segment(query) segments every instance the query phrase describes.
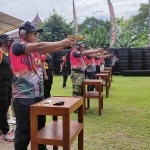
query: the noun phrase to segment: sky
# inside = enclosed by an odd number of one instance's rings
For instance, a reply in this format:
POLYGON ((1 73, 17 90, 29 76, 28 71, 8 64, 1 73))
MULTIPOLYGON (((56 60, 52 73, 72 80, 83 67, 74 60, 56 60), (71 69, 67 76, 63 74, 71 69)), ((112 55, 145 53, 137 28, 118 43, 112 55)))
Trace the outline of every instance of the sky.
MULTIPOLYGON (((0 11, 16 18, 20 19, 24 21, 32 21, 35 17, 38 12, 40 18, 43 20, 47 18, 54 13, 54 9, 57 14, 62 16, 68 22, 72 21, 73 19, 72 0, 0 0, 0 11)), ((76 10, 77 19, 78 23, 82 23, 85 19, 87 17, 91 17, 93 16, 97 18, 97 19, 108 20, 110 19, 109 9, 108 5, 107 0, 74 0, 75 4, 76 10)), ((112 5, 113 4, 115 16, 116 18, 120 17, 124 17, 125 19, 129 18, 133 15, 139 14, 138 13, 138 11, 141 3, 145 3, 148 4, 148 0, 111 0, 112 5)))

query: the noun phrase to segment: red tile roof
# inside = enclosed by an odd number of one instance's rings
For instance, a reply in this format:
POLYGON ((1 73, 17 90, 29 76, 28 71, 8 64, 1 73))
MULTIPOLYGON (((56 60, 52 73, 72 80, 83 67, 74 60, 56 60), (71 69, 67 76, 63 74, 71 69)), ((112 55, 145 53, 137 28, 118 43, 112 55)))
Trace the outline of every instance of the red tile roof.
POLYGON ((42 21, 39 16, 38 13, 37 14, 33 21, 32 22, 32 23, 37 24, 41 22, 42 22, 42 21))

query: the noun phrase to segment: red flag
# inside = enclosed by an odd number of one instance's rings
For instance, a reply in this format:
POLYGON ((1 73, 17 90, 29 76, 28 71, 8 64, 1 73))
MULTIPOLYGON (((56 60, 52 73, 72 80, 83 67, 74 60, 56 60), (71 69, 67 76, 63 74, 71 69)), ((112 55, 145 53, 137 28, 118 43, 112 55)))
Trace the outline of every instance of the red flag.
POLYGON ((111 34, 110 41, 110 47, 113 47, 115 43, 117 34, 116 31, 115 17, 114 13, 114 9, 112 3, 111 4, 110 0, 107 0, 108 2, 110 14, 111 30, 111 34))
POLYGON ((77 36, 78 34, 78 26, 76 12, 75 7, 74 0, 73 1, 73 15, 74 29, 74 35, 77 36))

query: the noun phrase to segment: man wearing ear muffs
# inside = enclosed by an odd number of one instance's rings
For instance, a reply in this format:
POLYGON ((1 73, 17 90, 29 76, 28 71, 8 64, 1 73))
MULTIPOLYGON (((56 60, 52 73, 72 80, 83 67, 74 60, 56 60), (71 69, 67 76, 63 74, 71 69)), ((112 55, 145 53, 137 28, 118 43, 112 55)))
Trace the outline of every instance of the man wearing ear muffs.
POLYGON ((91 55, 96 53, 100 53, 104 51, 103 47, 96 50, 91 49, 87 51, 85 51, 85 47, 84 43, 80 42, 82 43, 78 43, 77 42, 76 47, 73 48, 70 54, 71 70, 72 89, 72 95, 75 96, 83 96, 82 85, 83 80, 84 82, 85 76, 85 71, 87 67, 87 66, 84 60, 83 56, 86 56, 91 55))
MULTIPOLYGON (((16 125, 15 138, 14 142, 15 150, 27 150, 30 140, 30 105, 34 104, 44 99, 43 75, 42 53, 45 54, 52 52, 56 52, 62 50, 66 47, 70 47, 75 44, 75 39, 73 38, 67 38, 63 40, 55 42, 37 42, 38 38, 38 33, 43 32, 43 29, 40 29, 35 26, 32 22, 27 21, 22 24, 19 28, 19 34, 21 39, 22 40, 13 42, 10 49, 10 58, 13 72, 14 76, 13 79, 13 97, 14 109, 16 117, 16 125)), ((38 130, 42 129, 45 125, 46 120, 45 116, 38 115, 38 130)), ((38 144, 38 150, 47 150, 46 146, 42 144, 38 144)))
POLYGON ((13 41, 7 34, 2 34, 4 35, 0 35, 0 127, 2 136, 2 140, 9 141, 9 142, 13 142, 14 141, 14 137, 13 132, 10 132, 9 130, 9 126, 7 120, 7 113, 9 106, 11 102, 12 92, 12 84, 11 79, 12 81, 13 74, 10 63, 9 54, 9 50, 10 46, 13 41))

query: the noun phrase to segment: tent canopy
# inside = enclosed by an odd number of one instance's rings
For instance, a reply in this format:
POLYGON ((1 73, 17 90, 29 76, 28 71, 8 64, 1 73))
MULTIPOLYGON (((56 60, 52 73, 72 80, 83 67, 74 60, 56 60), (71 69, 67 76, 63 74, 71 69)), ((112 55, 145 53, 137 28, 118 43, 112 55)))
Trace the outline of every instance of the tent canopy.
POLYGON ((11 31, 20 27, 21 23, 23 23, 23 21, 21 20, 8 15, 1 12, 0 13, 0 34, 7 33, 5 32, 11 31))

